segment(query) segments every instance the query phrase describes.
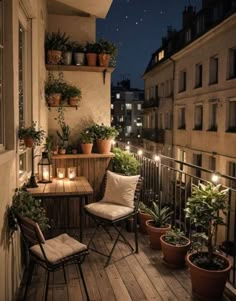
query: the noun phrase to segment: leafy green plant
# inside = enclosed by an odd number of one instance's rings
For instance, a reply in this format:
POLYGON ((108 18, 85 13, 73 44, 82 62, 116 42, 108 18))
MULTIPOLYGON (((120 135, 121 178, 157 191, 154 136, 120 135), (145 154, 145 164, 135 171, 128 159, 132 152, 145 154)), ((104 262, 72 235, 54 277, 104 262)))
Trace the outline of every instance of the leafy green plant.
POLYGON ((68 42, 70 37, 65 32, 63 33, 59 30, 56 32, 47 32, 45 38, 45 49, 48 50, 57 50, 61 51, 65 50, 66 45, 68 42))
POLYGON ((177 228, 173 228, 169 230, 165 233, 164 239, 165 243, 166 242, 173 245, 178 246, 186 245, 189 241, 185 236, 184 232, 177 228))
POLYGON ((113 152, 115 156, 112 159, 113 166, 113 170, 118 173, 126 175, 136 175, 138 174, 138 170, 141 164, 139 162, 132 154, 122 150, 118 148, 114 148, 112 152, 113 152))
POLYGON ((198 226, 202 229, 202 233, 195 233, 195 245, 198 252, 198 255, 195 256, 195 263, 204 268, 210 269, 212 267, 217 269, 219 259, 215 257, 213 253, 215 248, 215 237, 217 226, 221 225, 225 225, 224 219, 224 215, 226 215, 228 207, 227 208, 226 200, 228 193, 228 189, 222 189, 222 186, 220 184, 216 186, 210 182, 205 183, 207 184, 200 183, 198 186, 193 184, 192 187, 192 195, 188 199, 185 210, 186 218, 187 218, 198 227, 198 226), (207 248, 207 253, 200 252, 202 249, 202 242, 204 242, 207 248), (200 244, 201 245, 200 251, 199 249, 200 244))
POLYGON ((109 54, 113 56, 115 56, 117 51, 117 49, 116 45, 112 42, 104 39, 100 39, 97 43, 98 47, 98 53, 104 53, 109 54))
POLYGON ((41 200, 33 198, 33 197, 30 192, 28 192, 24 186, 20 188, 15 189, 15 191, 12 204, 8 211, 8 224, 11 236, 18 228, 17 218, 17 214, 27 217, 38 223, 39 225, 42 230, 47 230, 49 227, 48 220, 45 209, 42 206, 41 200))
POLYGON ((147 213, 147 208, 148 208, 146 204, 143 203, 145 202, 140 201, 139 204, 138 209, 139 207, 139 210, 143 213, 147 213))
POLYGON ((30 127, 23 127, 19 129, 18 136, 20 139, 24 139, 26 137, 28 138, 32 138, 34 142, 34 144, 39 145, 40 145, 43 140, 45 135, 45 131, 41 129, 38 130, 36 129, 37 123, 38 122, 32 121, 32 123, 30 127))
POLYGON ((79 138, 81 143, 86 144, 93 143, 94 139, 94 137, 93 133, 86 129, 80 133, 80 138, 79 138))
POLYGON ((85 47, 83 45, 77 43, 77 45, 76 43, 73 50, 75 51, 73 52, 84 53, 85 51, 85 47))
POLYGON ((47 101, 48 99, 48 97, 52 94, 53 94, 57 93, 62 94, 63 99, 65 97, 67 89, 67 85, 68 86, 64 80, 64 77, 62 72, 61 71, 58 75, 58 77, 55 77, 53 73, 49 71, 47 80, 45 84, 45 97, 47 101))
POLYGON ((64 142, 69 140, 70 132, 70 128, 68 124, 66 124, 65 120, 64 111, 64 107, 60 106, 57 111, 58 111, 58 117, 54 119, 58 121, 57 122, 61 129, 61 134, 58 130, 57 133, 58 137, 62 140, 62 144, 64 144, 64 142))
POLYGON ((85 47, 85 51, 88 53, 98 53, 99 47, 98 43, 97 43, 93 41, 91 42, 87 42, 85 47))
POLYGON ((147 208, 146 211, 149 215, 150 213, 152 220, 153 218, 154 227, 161 228, 161 227, 165 227, 170 221, 171 217, 173 213, 170 209, 169 207, 158 208, 160 207, 153 201, 152 204, 152 208, 147 208))
POLYGON ((101 125, 97 124, 94 124, 86 129, 93 133, 94 139, 99 139, 103 140, 115 138, 117 135, 118 137, 119 131, 114 127, 110 126, 106 126, 102 123, 101 125))
POLYGON ((81 97, 81 92, 80 88, 76 87, 77 86, 68 85, 66 89, 65 93, 68 98, 73 97, 78 97, 79 101, 81 97))

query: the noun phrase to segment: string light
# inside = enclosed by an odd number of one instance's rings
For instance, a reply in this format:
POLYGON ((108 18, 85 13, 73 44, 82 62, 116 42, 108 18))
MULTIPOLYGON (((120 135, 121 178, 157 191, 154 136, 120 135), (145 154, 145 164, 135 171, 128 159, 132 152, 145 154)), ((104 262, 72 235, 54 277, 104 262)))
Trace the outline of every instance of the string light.
POLYGON ((130 151, 130 146, 128 145, 125 146, 126 151, 130 152, 128 151, 130 151))
POLYGON ((214 183, 218 183, 221 176, 219 173, 215 172, 214 172, 211 177, 211 181, 214 183))
POLYGON ((158 155, 154 155, 154 161, 155 161, 159 162, 160 160, 160 156, 158 155))
POLYGON ((140 148, 137 153, 139 156, 142 156, 143 152, 140 148))

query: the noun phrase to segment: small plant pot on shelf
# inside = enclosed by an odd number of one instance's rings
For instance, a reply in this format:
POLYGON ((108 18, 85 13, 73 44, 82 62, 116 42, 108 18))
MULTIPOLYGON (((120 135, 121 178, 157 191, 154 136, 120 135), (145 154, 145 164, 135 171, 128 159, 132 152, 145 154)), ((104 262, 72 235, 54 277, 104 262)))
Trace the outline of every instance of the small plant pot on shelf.
POLYGON ((78 96, 74 97, 70 97, 68 100, 68 104, 71 106, 78 106, 79 98, 78 96))
POLYGON ((112 140, 108 139, 107 140, 97 139, 96 141, 98 152, 101 154, 106 154, 110 153, 111 149, 112 140))
POLYGON ((63 64, 66 65, 71 65, 72 63, 72 52, 68 51, 66 52, 64 52, 63 55, 63 64))
POLYGON ((62 59, 62 51, 56 50, 48 50, 47 53, 47 63, 50 64, 56 65, 59 64, 62 59))
POLYGON ((161 247, 163 254, 163 259, 166 264, 170 267, 175 268, 180 268, 184 266, 185 266, 185 258, 190 245, 190 241, 188 238, 182 237, 181 238, 181 244, 176 244, 176 245, 168 243, 165 240, 165 234, 160 237, 161 247))
POLYGON ((95 53, 86 53, 87 65, 90 66, 96 66, 97 64, 97 54, 95 53))
POLYGON ((81 143, 82 152, 85 154, 91 154, 92 152, 93 143, 81 143))
POLYGON ((109 66, 110 58, 110 54, 102 53, 98 55, 99 62, 99 66, 103 67, 107 67, 109 66))
POLYGON ((150 244, 150 245, 152 249, 161 250, 161 244, 160 239, 161 235, 165 234, 169 229, 170 231, 171 225, 166 225, 166 227, 159 228, 154 226, 154 221, 152 220, 147 220, 146 223, 147 231, 149 236, 150 244))
POLYGON ((217 253, 214 253, 214 256, 218 258, 218 260, 225 262, 225 268, 222 270, 209 270, 201 268, 196 265, 192 262, 194 257, 198 253, 191 253, 186 256, 186 261, 189 267, 192 285, 192 289, 193 293, 198 299, 206 301, 214 301, 221 300, 225 286, 230 270, 232 266, 229 259, 217 253))
POLYGON ((85 55, 84 53, 77 52, 75 53, 74 54, 74 61, 75 65, 80 66, 80 65, 84 65, 85 55))
POLYGON ((48 100, 48 106, 53 107, 58 107, 60 104, 61 98, 61 94, 59 93, 56 93, 49 95, 47 102, 48 100))
POLYGON ((25 137, 23 138, 25 146, 25 147, 30 148, 32 148, 34 145, 34 141, 32 137, 25 137))

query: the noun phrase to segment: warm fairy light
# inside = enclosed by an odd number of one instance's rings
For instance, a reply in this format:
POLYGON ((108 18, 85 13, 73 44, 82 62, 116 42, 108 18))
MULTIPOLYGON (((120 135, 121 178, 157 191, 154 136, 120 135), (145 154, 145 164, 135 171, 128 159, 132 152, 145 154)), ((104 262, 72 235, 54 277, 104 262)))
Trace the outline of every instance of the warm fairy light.
POLYGON ((65 175, 65 168, 57 168, 57 175, 58 179, 64 179, 65 175))
POLYGON ((114 147, 116 143, 116 141, 115 140, 111 140, 113 141, 111 142, 114 147))
POLYGON ((220 174, 218 173, 213 173, 211 177, 211 181, 214 183, 218 183, 218 182, 220 178, 220 174))
POLYGON ((154 155, 154 160, 158 162, 160 161, 160 156, 158 155, 154 155))
POLYGON ((142 156, 143 152, 140 148, 137 153, 139 156, 142 156))
POLYGON ((130 152, 128 151, 130 151, 130 146, 128 145, 125 146, 126 151, 130 152))

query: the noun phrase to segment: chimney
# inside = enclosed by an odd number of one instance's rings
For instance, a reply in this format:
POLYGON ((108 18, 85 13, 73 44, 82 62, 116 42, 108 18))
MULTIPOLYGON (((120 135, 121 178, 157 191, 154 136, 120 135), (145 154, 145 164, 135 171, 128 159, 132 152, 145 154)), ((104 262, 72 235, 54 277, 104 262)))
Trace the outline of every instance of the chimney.
POLYGON ((183 12, 183 19, 182 24, 183 28, 191 24, 192 21, 196 14, 196 12, 193 7, 194 6, 190 5, 186 7, 185 8, 183 12))

